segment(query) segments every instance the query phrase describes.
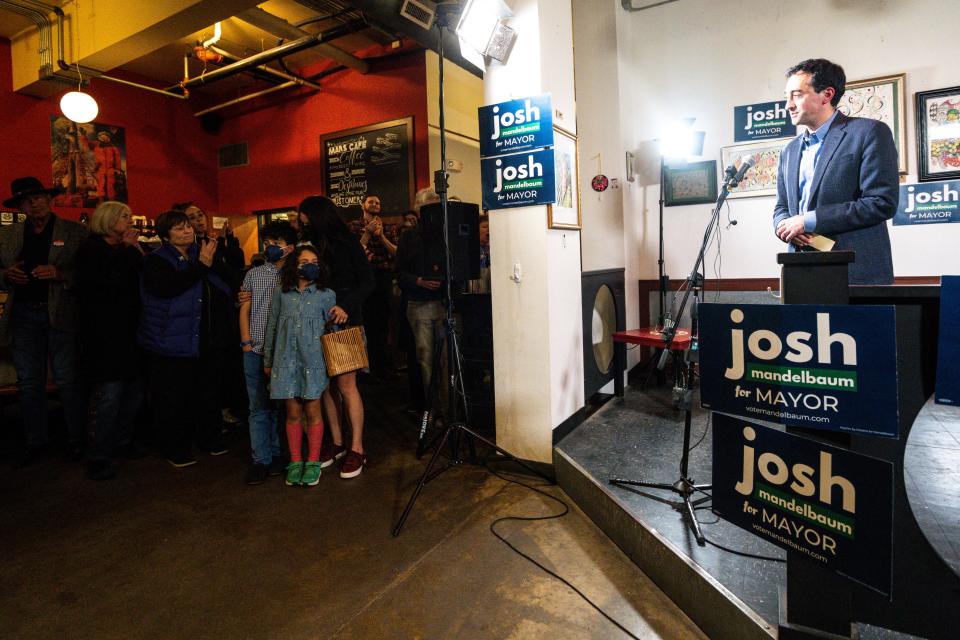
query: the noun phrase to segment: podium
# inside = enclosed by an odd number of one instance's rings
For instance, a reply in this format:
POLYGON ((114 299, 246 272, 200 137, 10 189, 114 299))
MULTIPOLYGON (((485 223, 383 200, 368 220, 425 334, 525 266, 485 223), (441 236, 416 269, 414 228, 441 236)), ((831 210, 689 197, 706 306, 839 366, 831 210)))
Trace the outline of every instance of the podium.
POLYGON ((909 505, 904 480, 904 454, 910 430, 921 409, 934 390, 939 309, 939 286, 848 286, 847 268, 854 259, 853 252, 826 252, 802 252, 778 254, 778 263, 782 265, 781 300, 783 304, 854 304, 895 306, 899 420, 899 439, 791 428, 788 432, 894 463, 893 546, 892 590, 890 599, 818 566, 794 552, 787 552, 787 586, 780 596, 779 640, 858 638, 855 621, 934 639, 955 638, 960 625, 960 579, 927 541, 909 505))

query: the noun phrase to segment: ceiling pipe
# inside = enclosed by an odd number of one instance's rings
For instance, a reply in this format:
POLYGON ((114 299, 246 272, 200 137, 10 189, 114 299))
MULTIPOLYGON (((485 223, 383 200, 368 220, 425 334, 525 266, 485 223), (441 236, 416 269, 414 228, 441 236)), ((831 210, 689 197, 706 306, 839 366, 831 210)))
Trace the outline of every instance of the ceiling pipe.
POLYGON ((38 76, 43 77, 51 73, 53 69, 52 61, 53 59, 52 48, 51 23, 48 17, 48 13, 37 8, 37 3, 22 0, 18 3, 11 0, 0 0, 0 6, 27 18, 37 27, 40 44, 38 51, 41 64, 38 76))
MULTIPOLYGON (((280 79, 293 82, 320 91, 322 87, 318 84, 299 76, 290 74, 262 65, 255 68, 259 71, 275 79, 280 79)), ((243 58, 239 58, 215 46, 210 46, 209 49, 221 56, 230 63, 234 63, 243 60, 243 58)))
MULTIPOLYGON (((235 17, 277 37, 290 40, 297 40, 311 35, 310 33, 290 23, 285 20, 266 11, 255 7, 239 14, 235 17)), ((337 62, 342 65, 364 74, 369 73, 369 64, 363 60, 331 45, 320 43, 316 48, 318 53, 337 62)))
POLYGON ((248 94, 239 97, 194 113, 194 116, 199 117, 255 98, 296 86, 300 84, 294 81, 291 81, 248 94))
MULTIPOLYGON (((246 95, 209 108, 193 114, 198 117, 233 105, 283 89, 291 85, 287 84, 268 88, 262 91, 246 95)), ((347 69, 342 65, 336 65, 336 66, 326 69, 309 77, 310 81, 318 80, 329 75, 347 69)))
POLYGON ((198 77, 186 81, 179 86, 186 90, 230 77, 239 72, 262 65, 275 59, 313 47, 318 44, 350 34, 366 26, 364 20, 355 20, 322 32, 304 37, 242 59, 235 63, 221 67, 198 77))
POLYGON ((636 12, 645 10, 678 1, 676 0, 663 0, 640 7, 633 7, 633 0, 621 0, 623 9, 628 12, 636 12))

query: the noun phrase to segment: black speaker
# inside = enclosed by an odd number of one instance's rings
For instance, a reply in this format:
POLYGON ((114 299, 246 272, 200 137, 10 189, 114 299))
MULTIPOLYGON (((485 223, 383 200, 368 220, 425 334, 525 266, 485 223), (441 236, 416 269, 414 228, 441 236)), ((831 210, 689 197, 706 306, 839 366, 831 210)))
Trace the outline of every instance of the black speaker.
MULTIPOLYGON (((452 280, 460 282, 480 277, 479 206, 475 204, 456 201, 448 201, 448 241, 450 253, 452 280)), ((420 228, 423 241, 426 263, 437 277, 443 278, 445 271, 442 239, 443 235, 443 211, 440 202, 420 208, 420 228)))
POLYGON ((589 398, 622 372, 615 371, 615 349, 625 349, 625 345, 612 342, 612 333, 625 329, 625 270, 621 268, 585 272, 581 274, 585 396, 589 398))

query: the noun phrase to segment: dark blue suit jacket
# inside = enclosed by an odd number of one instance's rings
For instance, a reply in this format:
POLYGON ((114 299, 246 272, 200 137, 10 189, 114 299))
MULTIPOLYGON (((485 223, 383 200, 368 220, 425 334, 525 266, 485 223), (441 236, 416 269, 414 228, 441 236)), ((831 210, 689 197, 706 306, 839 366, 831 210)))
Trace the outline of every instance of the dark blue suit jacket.
MULTIPOLYGON (((893 284, 893 266, 886 220, 892 218, 897 210, 899 193, 898 158, 892 134, 888 126, 882 122, 863 118, 850 118, 838 113, 823 143, 812 182, 809 210, 815 210, 817 220, 815 232, 835 240, 834 250, 852 250, 857 254, 849 272, 851 284, 893 284)), ((781 155, 778 171, 778 196, 773 218, 774 231, 780 221, 799 212, 799 171, 802 136, 798 136, 787 145, 781 155)), ((797 248, 791 243, 788 250, 793 252, 797 248)))

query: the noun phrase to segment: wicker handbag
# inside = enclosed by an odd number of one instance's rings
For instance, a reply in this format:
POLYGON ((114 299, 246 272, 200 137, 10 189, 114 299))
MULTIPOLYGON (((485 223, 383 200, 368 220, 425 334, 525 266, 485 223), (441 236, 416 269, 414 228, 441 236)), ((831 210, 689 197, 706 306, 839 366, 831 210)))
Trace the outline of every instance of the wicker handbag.
POLYGON ((327 375, 331 377, 366 368, 369 364, 362 327, 356 326, 327 333, 321 336, 321 342, 327 369, 327 375))

